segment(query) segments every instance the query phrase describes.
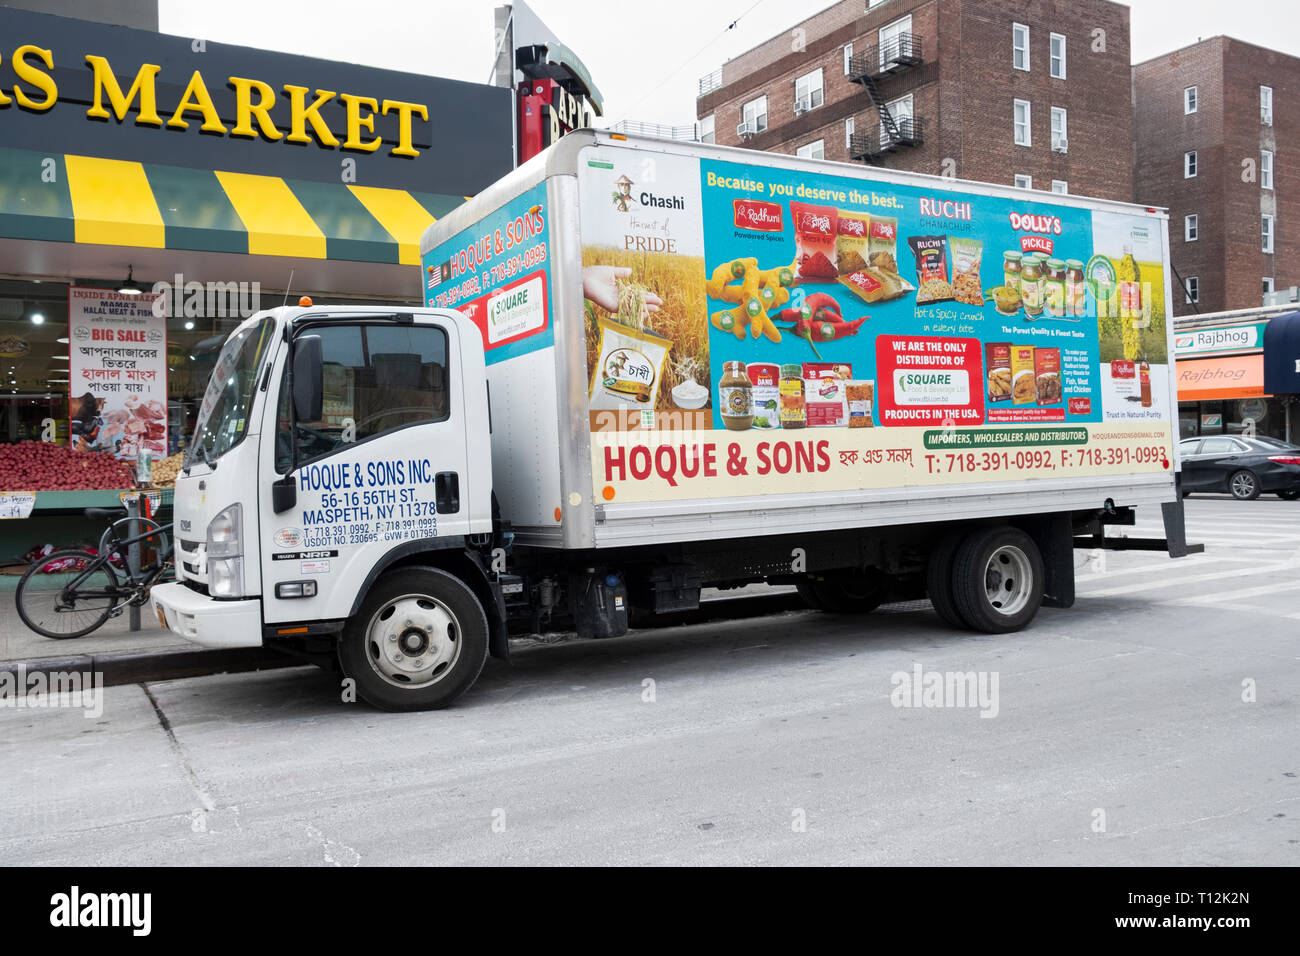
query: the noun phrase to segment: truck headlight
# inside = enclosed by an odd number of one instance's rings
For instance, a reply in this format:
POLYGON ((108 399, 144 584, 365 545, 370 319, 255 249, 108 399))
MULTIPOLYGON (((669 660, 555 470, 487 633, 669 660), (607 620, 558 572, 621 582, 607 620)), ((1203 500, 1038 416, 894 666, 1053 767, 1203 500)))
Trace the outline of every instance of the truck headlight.
POLYGON ((243 593, 242 558, 242 505, 237 503, 231 505, 216 515, 209 524, 207 530, 207 550, 209 581, 209 593, 214 597, 240 597, 243 593))

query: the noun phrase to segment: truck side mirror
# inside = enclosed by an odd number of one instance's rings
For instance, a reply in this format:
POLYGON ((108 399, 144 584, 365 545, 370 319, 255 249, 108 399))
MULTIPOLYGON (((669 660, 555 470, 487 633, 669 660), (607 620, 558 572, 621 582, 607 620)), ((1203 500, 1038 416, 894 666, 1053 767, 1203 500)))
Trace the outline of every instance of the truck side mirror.
POLYGON ((293 401, 296 421, 319 421, 323 414, 323 369, 322 344, 320 336, 301 336, 294 341, 293 362, 293 401))
POLYGON ((296 481, 292 474, 272 482, 272 505, 274 513, 278 515, 295 507, 296 503, 296 481))

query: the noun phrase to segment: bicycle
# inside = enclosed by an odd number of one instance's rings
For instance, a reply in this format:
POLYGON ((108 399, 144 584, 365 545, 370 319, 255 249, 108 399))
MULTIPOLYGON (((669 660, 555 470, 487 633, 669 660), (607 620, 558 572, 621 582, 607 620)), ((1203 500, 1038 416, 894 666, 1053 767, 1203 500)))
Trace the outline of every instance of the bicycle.
MULTIPOLYGON (((60 549, 35 561, 18 582, 15 598, 20 619, 32 630, 50 639, 78 638, 92 632, 130 606, 145 606, 152 586, 172 570, 172 553, 167 535, 173 528, 142 517, 123 517, 115 520, 101 536, 97 553, 87 548, 60 549)), ((113 517, 123 512, 87 508, 87 518, 113 517)))

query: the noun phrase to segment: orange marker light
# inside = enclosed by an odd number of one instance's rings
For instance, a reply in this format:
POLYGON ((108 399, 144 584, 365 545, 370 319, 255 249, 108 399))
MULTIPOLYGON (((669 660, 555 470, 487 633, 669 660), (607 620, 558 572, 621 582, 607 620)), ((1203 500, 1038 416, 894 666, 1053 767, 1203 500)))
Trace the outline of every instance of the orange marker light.
POLYGON ((605 500, 610 501, 614 499, 616 493, 614 487, 608 485, 603 488, 602 494, 605 500))
POLYGON ((562 512, 561 508, 557 506, 554 511, 554 517, 557 522, 561 521, 562 517, 562 512))
POLYGON ((299 300, 299 307, 311 307, 313 303, 312 299, 308 296, 302 296, 299 300))

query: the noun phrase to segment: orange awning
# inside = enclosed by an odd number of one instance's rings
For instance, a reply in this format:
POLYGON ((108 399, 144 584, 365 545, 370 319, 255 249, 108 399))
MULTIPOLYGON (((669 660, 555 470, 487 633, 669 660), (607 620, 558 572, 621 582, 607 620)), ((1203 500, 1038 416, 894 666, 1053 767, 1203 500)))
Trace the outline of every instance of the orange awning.
POLYGON ((1176 361, 1176 369, 1178 400, 1187 401, 1267 397, 1264 388, 1264 362, 1262 353, 1226 357, 1176 361))

